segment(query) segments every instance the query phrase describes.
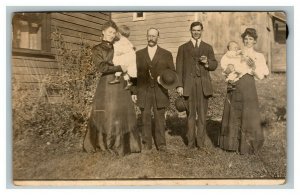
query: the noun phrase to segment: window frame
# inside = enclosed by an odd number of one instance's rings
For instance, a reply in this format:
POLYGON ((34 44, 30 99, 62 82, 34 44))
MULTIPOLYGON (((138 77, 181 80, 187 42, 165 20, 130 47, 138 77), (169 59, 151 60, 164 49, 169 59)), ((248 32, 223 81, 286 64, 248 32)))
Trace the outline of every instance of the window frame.
POLYGON ((134 12, 133 15, 133 21, 144 21, 146 18, 146 12, 140 12, 143 13, 143 17, 138 17, 137 14, 138 16, 138 12, 134 12))
MULTIPOLYGON (((32 49, 26 48, 17 48, 13 46, 13 36, 12 39, 12 55, 15 56, 23 56, 36 57, 55 58, 54 54, 51 53, 51 15, 50 13, 42 12, 42 17, 41 40, 41 49, 39 50, 32 49)), ((11 24, 12 28, 12 33, 13 31, 13 19, 11 24)), ((21 12, 16 12, 12 14, 16 14, 21 12)))
POLYGON ((274 42, 278 43, 279 44, 286 44, 286 38, 285 36, 282 40, 284 40, 282 43, 279 38, 280 38, 279 33, 279 29, 278 27, 280 26, 277 26, 277 31, 276 28, 276 24, 280 23, 285 24, 285 32, 287 37, 287 35, 288 31, 286 21, 279 17, 273 16, 272 18, 272 22, 274 37, 274 42))

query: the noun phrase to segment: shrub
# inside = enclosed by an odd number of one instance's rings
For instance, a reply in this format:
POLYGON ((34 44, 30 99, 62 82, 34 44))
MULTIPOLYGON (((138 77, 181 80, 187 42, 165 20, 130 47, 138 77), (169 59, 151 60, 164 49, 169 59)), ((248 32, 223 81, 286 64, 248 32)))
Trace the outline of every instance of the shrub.
POLYGON ((14 139, 22 139, 31 136, 37 136, 50 142, 58 143, 64 141, 70 141, 80 137, 84 134, 91 107, 92 100, 95 92, 96 86, 99 76, 95 69, 91 59, 91 50, 92 46, 82 38, 78 46, 65 42, 61 34, 57 28, 52 34, 52 41, 54 45, 56 53, 56 59, 58 64, 59 70, 52 74, 48 74, 39 79, 40 87, 37 91, 27 90, 22 90, 19 83, 13 80, 13 117, 14 139), (57 99, 54 101, 54 96, 57 99))

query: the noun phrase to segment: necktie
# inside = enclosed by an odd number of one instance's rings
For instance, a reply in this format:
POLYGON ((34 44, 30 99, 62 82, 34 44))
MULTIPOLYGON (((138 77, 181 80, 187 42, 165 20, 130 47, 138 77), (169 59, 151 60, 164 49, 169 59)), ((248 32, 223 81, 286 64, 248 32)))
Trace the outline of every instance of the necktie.
POLYGON ((198 39, 196 39, 195 49, 196 48, 198 48, 198 39))

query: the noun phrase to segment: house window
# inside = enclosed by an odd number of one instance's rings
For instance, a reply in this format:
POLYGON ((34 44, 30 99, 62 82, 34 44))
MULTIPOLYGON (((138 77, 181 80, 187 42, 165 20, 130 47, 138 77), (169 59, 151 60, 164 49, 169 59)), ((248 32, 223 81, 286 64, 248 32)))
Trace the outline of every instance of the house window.
POLYGON ((13 53, 24 54, 42 54, 49 53, 51 49, 50 28, 50 19, 49 14, 45 13, 14 13, 12 21, 12 41, 13 53))
POLYGON ((286 42, 287 34, 286 23, 283 21, 275 17, 273 17, 273 22, 274 36, 275 42, 279 43, 280 44, 285 44, 286 42))
POLYGON ((145 12, 134 12, 133 15, 133 21, 140 21, 145 20, 145 12))

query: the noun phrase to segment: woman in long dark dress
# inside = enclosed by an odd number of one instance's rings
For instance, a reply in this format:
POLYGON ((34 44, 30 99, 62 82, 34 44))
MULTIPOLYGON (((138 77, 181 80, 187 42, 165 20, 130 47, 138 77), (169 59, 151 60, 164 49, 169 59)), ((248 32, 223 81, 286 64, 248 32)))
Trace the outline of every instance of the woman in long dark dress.
POLYGON ((220 148, 230 151, 235 151, 241 154, 254 154, 263 146, 264 138, 263 132, 261 126, 258 98, 255 83, 255 79, 263 79, 269 73, 263 53, 256 52, 253 48, 257 40, 257 34, 255 29, 251 28, 247 28, 241 36, 243 40, 244 46, 243 55, 247 57, 240 63, 247 63, 247 65, 251 67, 251 71, 243 72, 241 77, 236 83, 235 89, 228 90, 225 100, 224 111, 222 121, 221 133, 219 139, 220 148))
POLYGON ((108 151, 114 154, 121 155, 127 154, 133 152, 140 152, 141 148, 140 140, 137 131, 137 123, 134 105, 131 99, 130 91, 124 89, 125 83, 122 77, 120 83, 112 85, 108 83, 113 80, 115 72, 123 72, 124 67, 112 64, 113 55, 114 51, 112 42, 115 38, 118 27, 116 25, 113 21, 109 21, 102 25, 102 33, 103 35, 101 43, 95 46, 92 50, 92 58, 94 64, 100 72, 101 76, 98 84, 96 90, 93 103, 93 107, 91 113, 83 146, 85 151, 90 152, 94 152, 98 150, 104 151, 108 151))

